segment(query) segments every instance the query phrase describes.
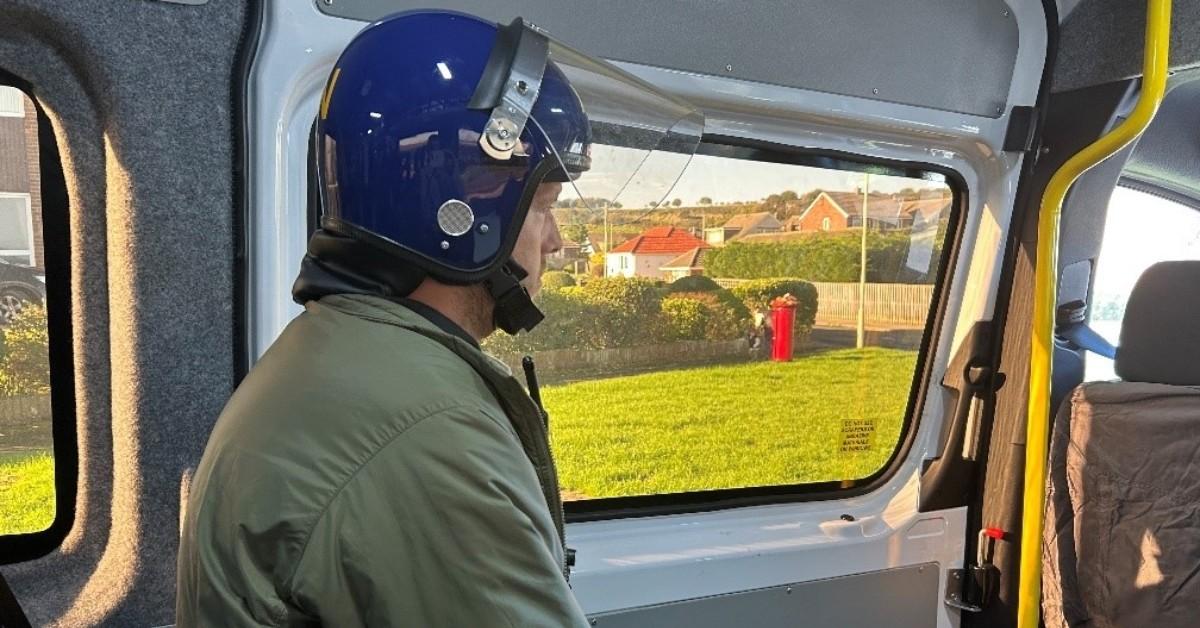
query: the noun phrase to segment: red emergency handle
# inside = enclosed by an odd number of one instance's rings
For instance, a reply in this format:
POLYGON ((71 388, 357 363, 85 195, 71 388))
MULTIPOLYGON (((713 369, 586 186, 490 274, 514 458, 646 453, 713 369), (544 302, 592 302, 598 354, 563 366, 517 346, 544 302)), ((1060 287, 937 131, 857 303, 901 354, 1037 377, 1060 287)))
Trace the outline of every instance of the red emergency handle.
POLYGON ((771 354, 771 361, 787 362, 792 360, 794 347, 793 340, 793 334, 796 306, 789 304, 773 304, 770 309, 773 331, 771 354))

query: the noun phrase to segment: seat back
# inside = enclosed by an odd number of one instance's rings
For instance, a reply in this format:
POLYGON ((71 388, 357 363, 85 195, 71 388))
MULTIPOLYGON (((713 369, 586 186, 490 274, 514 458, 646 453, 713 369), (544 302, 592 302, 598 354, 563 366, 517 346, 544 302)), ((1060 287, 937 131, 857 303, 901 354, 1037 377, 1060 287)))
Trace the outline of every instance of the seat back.
POLYGON ((1138 281, 1127 306, 1115 368, 1124 381, 1087 383, 1077 387, 1057 415, 1051 437, 1045 528, 1043 543, 1043 605, 1046 627, 1200 626, 1200 262, 1163 262, 1148 269, 1138 281))

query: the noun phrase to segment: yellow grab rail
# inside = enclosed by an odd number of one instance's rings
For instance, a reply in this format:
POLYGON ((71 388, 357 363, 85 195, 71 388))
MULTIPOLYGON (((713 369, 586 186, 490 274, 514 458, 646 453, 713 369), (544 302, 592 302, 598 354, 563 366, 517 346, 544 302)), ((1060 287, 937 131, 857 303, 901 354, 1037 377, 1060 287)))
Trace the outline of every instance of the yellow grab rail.
POLYGON ((1171 6, 1171 0, 1148 0, 1148 8, 1142 84, 1138 101, 1128 118, 1111 131, 1069 159, 1053 176, 1047 186, 1040 206, 1030 371, 1019 582, 1018 628, 1038 628, 1040 617, 1041 577, 1041 541, 1043 532, 1045 473, 1047 457, 1050 398, 1052 340, 1056 299, 1058 237, 1061 206, 1070 187, 1081 174, 1121 149, 1143 132, 1154 116, 1165 94, 1171 6))

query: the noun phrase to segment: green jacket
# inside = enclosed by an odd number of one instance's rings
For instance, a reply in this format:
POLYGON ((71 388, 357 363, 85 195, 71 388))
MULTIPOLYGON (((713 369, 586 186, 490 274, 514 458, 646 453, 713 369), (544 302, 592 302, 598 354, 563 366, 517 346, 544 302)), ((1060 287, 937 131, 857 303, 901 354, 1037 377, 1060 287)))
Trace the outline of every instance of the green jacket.
POLYGON ((339 295, 308 303, 305 313, 291 323, 238 389, 219 418, 191 482, 178 557, 177 618, 178 626, 298 626, 541 627, 588 626, 565 578, 561 502, 541 414, 521 385, 501 363, 402 305, 376 297, 339 295))

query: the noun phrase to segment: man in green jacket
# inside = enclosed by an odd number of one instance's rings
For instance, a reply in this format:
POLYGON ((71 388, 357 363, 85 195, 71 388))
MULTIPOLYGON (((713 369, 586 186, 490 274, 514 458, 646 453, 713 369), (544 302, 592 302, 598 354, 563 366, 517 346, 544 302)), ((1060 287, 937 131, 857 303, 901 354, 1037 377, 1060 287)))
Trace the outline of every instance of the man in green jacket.
MULTIPOLYGON (((607 65, 565 48, 519 20, 505 27, 453 12, 422 10, 373 23, 351 42, 331 72, 320 106, 317 131, 322 227, 312 238, 293 295, 305 308, 255 366, 221 414, 191 482, 182 529, 178 567, 177 622, 179 626, 458 626, 551 627, 588 625, 569 587, 563 510, 543 412, 503 364, 481 351, 479 342, 498 328, 510 334, 533 328, 543 317, 532 301, 547 257, 562 246, 552 209, 564 187, 574 188, 590 168, 594 126, 584 108, 589 89, 611 82, 594 113, 622 99, 656 110, 635 116, 637 133, 615 132, 638 165, 663 140, 645 120, 683 119, 697 138, 694 110, 607 65)), ((602 174, 611 179, 622 167, 614 158, 602 174)), ((633 168, 613 184, 627 188, 633 168)), ((690 136, 672 149, 685 156, 690 136)), ((610 132, 620 119, 608 114, 610 132)))

